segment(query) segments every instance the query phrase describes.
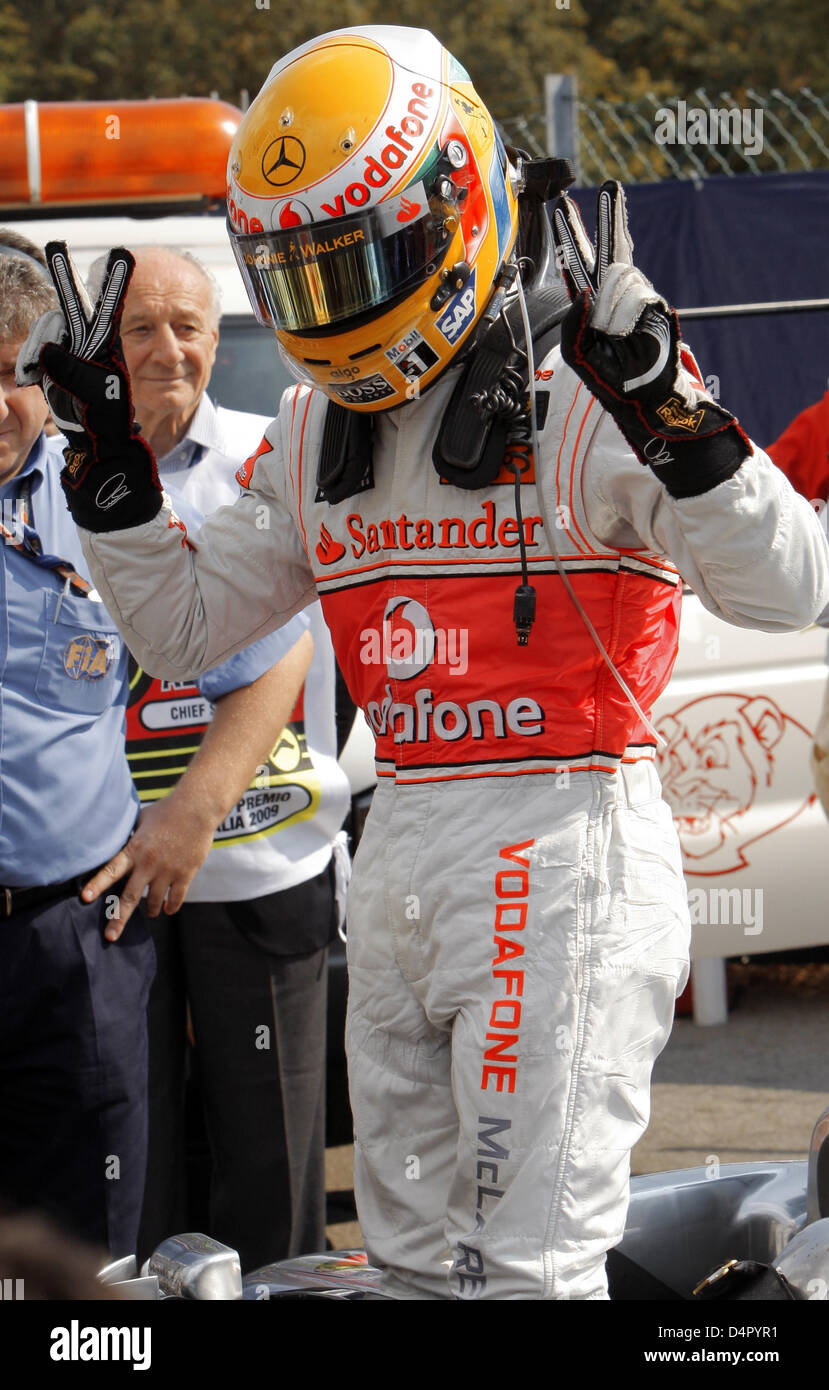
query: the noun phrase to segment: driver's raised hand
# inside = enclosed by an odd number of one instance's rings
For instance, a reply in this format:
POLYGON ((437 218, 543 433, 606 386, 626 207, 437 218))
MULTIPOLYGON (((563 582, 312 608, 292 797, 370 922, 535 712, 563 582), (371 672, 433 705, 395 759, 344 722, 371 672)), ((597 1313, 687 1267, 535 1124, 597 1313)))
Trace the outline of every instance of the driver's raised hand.
POLYGON ((599 192, 595 249, 588 237, 574 202, 562 195, 554 211, 553 226, 558 261, 573 304, 562 324, 561 349, 564 360, 581 378, 612 417, 640 460, 649 465, 674 497, 698 496, 734 474, 752 449, 734 417, 708 395, 700 378, 682 360, 681 337, 677 316, 633 263, 624 194, 620 184, 608 181, 599 192))
POLYGON ((135 423, 129 379, 123 361, 118 331, 126 293, 134 267, 133 255, 121 247, 110 252, 100 296, 93 308, 75 272, 65 243, 51 242, 44 248, 49 269, 62 309, 50 311, 36 322, 18 357, 16 379, 21 386, 40 383, 56 423, 68 439, 61 479, 70 511, 78 524, 93 532, 126 529, 151 520, 162 506, 162 492, 153 453, 135 423))

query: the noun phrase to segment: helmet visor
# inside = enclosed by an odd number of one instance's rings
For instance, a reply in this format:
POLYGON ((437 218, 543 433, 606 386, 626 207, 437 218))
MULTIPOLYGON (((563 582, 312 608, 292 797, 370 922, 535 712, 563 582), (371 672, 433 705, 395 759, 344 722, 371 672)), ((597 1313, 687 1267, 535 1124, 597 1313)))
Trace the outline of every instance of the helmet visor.
POLYGON ((422 197, 418 212, 402 221, 400 215, 419 205, 401 198, 388 208, 381 206, 356 215, 287 230, 241 235, 228 226, 232 248, 258 320, 266 326, 299 333, 322 329, 359 316, 367 320, 372 313, 429 280, 444 258, 457 222, 453 205, 432 200, 433 207, 422 197))

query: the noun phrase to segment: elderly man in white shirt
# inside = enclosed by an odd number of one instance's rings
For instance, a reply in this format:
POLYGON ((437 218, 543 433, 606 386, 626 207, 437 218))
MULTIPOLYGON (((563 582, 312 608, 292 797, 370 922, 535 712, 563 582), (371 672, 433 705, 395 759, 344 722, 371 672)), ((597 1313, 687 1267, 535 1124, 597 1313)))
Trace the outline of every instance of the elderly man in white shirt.
MULTIPOLYGON (((349 802, 348 781, 336 762, 335 661, 318 603, 309 610, 315 650, 300 704, 281 741, 234 812, 234 829, 222 826, 177 918, 163 919, 155 937, 160 966, 150 1008, 150 1151, 140 1245, 142 1255, 186 1219, 183 1162, 183 994, 188 998, 193 1021, 212 1156, 210 1232, 240 1250, 244 1268, 324 1246, 324 1109, 326 946, 339 921, 348 861, 339 831, 349 802), (255 1029, 272 1018, 274 1035, 263 1048, 255 1029), (274 801, 271 817, 263 827, 261 801, 274 801)), ((141 430, 156 456, 160 477, 206 514, 237 496, 236 469, 259 443, 270 418, 216 406, 206 393, 219 339, 220 297, 214 278, 195 258, 170 248, 139 249, 121 324, 121 341, 141 430)), ((162 766, 163 751, 146 753, 133 769, 162 766)), ((89 288, 96 294, 104 261, 92 266, 89 288)), ((145 775, 141 798, 164 793, 150 786, 145 775)), ((128 719, 128 748, 139 726, 128 719)))

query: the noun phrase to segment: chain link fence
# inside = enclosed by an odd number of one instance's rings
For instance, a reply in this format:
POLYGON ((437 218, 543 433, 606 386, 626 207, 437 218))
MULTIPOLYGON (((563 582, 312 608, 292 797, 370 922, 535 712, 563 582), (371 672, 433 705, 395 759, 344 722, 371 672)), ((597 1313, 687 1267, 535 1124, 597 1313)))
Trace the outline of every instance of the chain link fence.
MULTIPOLYGON (((788 94, 776 88, 763 94, 749 87, 736 96, 727 91, 711 94, 701 87, 685 98, 663 99, 650 92, 635 102, 612 103, 596 97, 589 103, 574 97, 570 109, 576 134, 578 182, 589 187, 614 178, 626 183, 657 181, 666 178, 702 179, 708 176, 807 170, 829 166, 829 94, 819 95, 808 87, 788 94)), ((505 139, 537 156, 571 153, 563 149, 548 149, 553 128, 548 112, 541 108, 532 112, 505 116, 498 122, 505 139)))

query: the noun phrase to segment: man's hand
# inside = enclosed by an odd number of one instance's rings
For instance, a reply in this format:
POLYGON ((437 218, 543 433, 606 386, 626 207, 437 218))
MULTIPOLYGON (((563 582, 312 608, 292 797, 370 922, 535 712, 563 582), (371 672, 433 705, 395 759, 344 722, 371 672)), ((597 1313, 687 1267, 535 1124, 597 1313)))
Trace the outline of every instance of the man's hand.
POLYGON ((155 917, 163 910, 168 914, 174 913, 181 907, 191 882, 204 861, 213 843, 215 824, 209 819, 200 821, 191 808, 185 816, 172 795, 142 809, 137 828, 128 842, 82 889, 82 900, 89 903, 109 893, 113 885, 129 874, 128 880, 113 906, 113 914, 105 929, 106 939, 117 941, 148 886, 146 908, 149 915, 155 917))
POLYGON ((61 479, 70 511, 79 525, 96 532, 129 528, 151 520, 163 504, 155 457, 135 424, 129 379, 124 365, 118 333, 126 291, 135 265, 133 256, 122 247, 110 252, 103 286, 94 310, 75 273, 65 243, 51 242, 45 247, 48 266, 63 312, 52 310, 37 321, 18 357, 16 378, 19 385, 41 384, 54 419, 69 440, 61 479))
POLYGON ((181 907, 190 884, 212 846, 215 829, 249 785, 254 772, 268 756, 289 718, 309 668, 313 652, 312 636, 306 631, 279 661, 250 684, 238 688, 217 699, 212 718, 200 746, 187 770, 168 796, 142 810, 138 827, 123 849, 91 879, 82 892, 83 901, 92 902, 129 874, 105 933, 109 940, 117 940, 148 884, 147 910, 150 916, 175 913, 181 907))
POLYGON ((681 360, 679 324, 675 313, 634 266, 623 190, 617 182, 605 183, 599 192, 596 247, 592 247, 575 206, 565 195, 558 200, 553 219, 557 257, 573 303, 562 325, 561 350, 565 360, 614 419, 640 461, 649 466, 675 498, 700 495, 734 474, 752 449, 734 417, 713 401, 681 360))

